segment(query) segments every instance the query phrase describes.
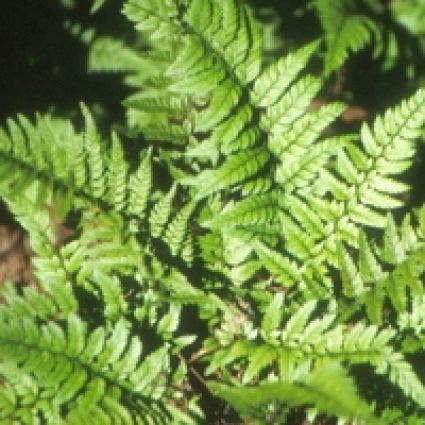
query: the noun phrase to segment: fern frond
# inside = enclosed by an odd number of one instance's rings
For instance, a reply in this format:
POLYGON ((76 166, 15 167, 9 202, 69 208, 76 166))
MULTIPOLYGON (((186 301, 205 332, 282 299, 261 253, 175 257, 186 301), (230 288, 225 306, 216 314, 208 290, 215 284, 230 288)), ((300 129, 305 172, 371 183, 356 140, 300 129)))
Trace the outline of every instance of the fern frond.
POLYGON ((150 229, 152 236, 157 238, 160 237, 171 214, 173 198, 175 197, 177 189, 177 185, 173 185, 169 192, 162 197, 155 205, 152 210, 149 217, 150 229))
POLYGON ((253 195, 265 193, 269 191, 272 187, 273 185, 273 181, 271 178, 265 177, 259 177, 258 179, 252 180, 248 182, 242 186, 242 196, 253 195))
POLYGON ((276 343, 275 336, 279 333, 277 332, 283 317, 283 307, 284 299, 282 293, 278 293, 272 301, 266 310, 263 317, 261 324, 261 335, 264 340, 271 344, 276 343))
POLYGON ((294 191, 295 189, 310 186, 311 181, 318 176, 320 171, 328 161, 331 155, 335 153, 338 141, 338 138, 334 139, 327 139, 320 143, 317 143, 302 155, 295 155, 291 158, 290 154, 288 154, 284 161, 276 170, 275 179, 288 194, 294 191))
POLYGON ((306 76, 297 82, 274 104, 268 107, 260 122, 260 125, 263 130, 273 133, 278 133, 288 128, 298 118, 302 116, 313 99, 321 88, 320 80, 311 76, 306 76))
POLYGON ((22 295, 18 294, 16 285, 6 281, 1 287, 0 290, 1 295, 4 300, 9 306, 11 313, 22 317, 26 316, 32 318, 51 319, 60 309, 53 298, 49 298, 41 294, 36 290, 34 288, 28 287, 23 288, 22 295))
POLYGON ((229 80, 224 80, 214 92, 207 107, 197 114, 194 119, 195 123, 195 131, 200 132, 204 132, 212 130, 215 126, 224 120, 232 109, 238 102, 240 97, 240 89, 229 80))
MULTIPOLYGON (((335 102, 323 106, 316 111, 306 113, 300 118, 289 128, 285 131, 272 135, 268 141, 269 148, 275 156, 285 161, 286 153, 302 155, 306 152, 305 149, 312 145, 318 139, 325 128, 330 124, 344 111, 345 107, 343 104, 335 102)), ((340 138, 341 144, 344 139, 346 136, 340 138)))
POLYGON ((78 308, 77 300, 73 294, 72 285, 66 272, 64 270, 59 257, 55 256, 51 259, 39 258, 34 259, 33 262, 36 268, 35 272, 40 281, 40 285, 44 291, 51 295, 54 301, 60 308, 60 310, 66 314, 72 312, 76 312, 78 308))
POLYGON ((294 263, 291 263, 289 259, 259 243, 255 246, 255 250, 261 262, 264 266, 274 277, 278 282, 285 286, 290 286, 296 283, 300 280, 300 274, 298 269, 294 263))
POLYGON ((150 192, 152 187, 152 151, 150 148, 141 162, 139 167, 135 173, 130 178, 129 185, 130 191, 129 195, 128 214, 136 216, 140 219, 144 218, 146 214, 146 210, 150 192))
MULTIPOLYGON (((121 292, 121 286, 109 276, 96 272, 93 278, 99 282, 106 301, 105 318, 112 319, 108 326, 94 327, 75 313, 63 314, 54 298, 29 288, 24 290, 24 295, 19 295, 15 287, 9 284, 1 288, 4 302, 0 308, 0 376, 7 384, 0 389, 0 419, 6 421, 16 418, 23 424, 34 424, 34 417, 38 417, 48 424, 88 422, 92 414, 99 413, 98 419, 100 424, 120 419, 124 423, 141 423, 146 420, 167 424, 179 419, 183 423, 194 424, 191 412, 196 412, 196 403, 189 410, 176 406, 171 398, 175 396, 175 391, 169 392, 166 387, 170 370, 170 344, 165 344, 146 356, 142 352, 142 341, 131 333, 129 324, 122 318, 125 308, 125 302, 121 292), (22 391, 24 381, 31 384, 33 392, 29 398, 28 390, 22 391), (58 316, 66 319, 57 321, 58 316), (2 397, 8 395, 7 402, 2 397), (111 310, 116 306, 119 310, 111 310)), ((179 322, 180 304, 172 304, 169 311, 158 323, 158 333, 166 339, 170 338, 179 322)), ((175 341, 178 347, 184 347, 190 340, 175 341)), ((202 414, 198 409, 196 416, 201 419, 202 414)))
POLYGON ((0 338, 2 342, 0 350, 2 359, 6 359, 12 365, 21 365, 22 371, 33 377, 42 396, 32 402, 32 407, 50 423, 54 423, 49 410, 50 406, 54 406, 55 418, 60 417, 64 420, 68 417, 74 421, 78 418, 86 417, 97 410, 103 410, 103 417, 118 417, 127 422, 133 423, 146 415, 163 422, 170 416, 162 405, 155 400, 161 392, 161 380, 157 377, 169 367, 166 346, 152 353, 144 359, 141 356, 141 344, 136 337, 129 337, 128 326, 120 320, 109 334, 101 326, 87 336, 88 325, 74 314, 68 315, 66 329, 50 320, 39 324, 29 317, 17 317, 5 306, 1 307, 0 338), (140 412, 131 411, 125 400, 130 394, 140 412))
POLYGON ((425 406, 425 389, 423 385, 417 377, 410 364, 398 353, 393 353, 389 361, 390 377, 391 381, 400 388, 406 396, 410 397, 421 406, 425 406))
POLYGON ((124 159, 124 154, 122 146, 116 133, 112 133, 112 143, 109 160, 108 169, 108 186, 109 202, 114 205, 119 212, 125 209, 127 193, 126 192, 127 183, 128 167, 124 159))
MULTIPOLYGON (((169 80, 160 84, 159 91, 165 99, 177 97, 179 101, 187 105, 186 110, 178 118, 185 128, 191 128, 193 132, 202 133, 212 131, 212 140, 223 141, 219 134, 234 126, 230 122, 233 108, 240 106, 244 86, 259 73, 261 58, 261 37, 256 24, 248 7, 238 5, 232 0, 220 4, 209 0, 201 4, 198 0, 193 0, 182 5, 181 15, 176 14, 176 10, 170 5, 166 5, 161 1, 156 5, 157 11, 152 10, 152 5, 147 1, 140 6, 128 1, 125 12, 129 18, 139 23, 143 29, 155 34, 159 31, 148 23, 152 20, 163 20, 164 30, 168 25, 174 29, 172 38, 178 38, 181 47, 177 52, 170 40, 162 42, 162 49, 172 52, 165 74, 169 80), (155 16, 148 17, 151 12, 155 16), (180 26, 178 31, 175 25, 180 26)), ((153 140, 164 140, 184 144, 188 139, 188 133, 180 133, 173 117, 175 110, 163 111, 164 124, 159 125, 140 124, 141 130, 146 138, 153 140)), ((151 114, 150 103, 137 102, 136 107, 147 114, 151 114)), ((143 98, 143 92, 135 95, 134 100, 143 98)), ((153 41, 153 49, 158 46, 153 41)), ((152 116, 151 122, 157 121, 152 116)), ((233 141, 233 135, 228 141, 233 141)))
POLYGON ((143 58, 134 50, 124 44, 121 40, 110 37, 98 37, 90 45, 90 49, 88 57, 88 70, 91 72, 107 71, 112 72, 136 71, 145 65, 143 58))
POLYGON ((158 123, 156 124, 151 124, 143 127, 143 131, 146 138, 150 140, 165 141, 171 142, 176 145, 185 145, 189 137, 187 130, 183 127, 179 125, 175 124, 166 124, 158 123))
POLYGON ((348 375, 345 369, 335 362, 330 362, 318 368, 306 378, 301 379, 295 383, 282 382, 262 384, 252 388, 230 387, 213 382, 209 382, 210 386, 240 412, 242 416, 250 420, 258 418, 260 421, 265 413, 260 410, 271 403, 283 403, 291 406, 312 405, 318 410, 347 419, 351 419, 364 424, 384 424, 373 413, 372 407, 367 405, 358 395, 354 381, 348 375), (336 392, 334 388, 338 388, 341 390, 336 392))
POLYGON ((148 90, 131 95, 124 100, 123 105, 127 107, 148 112, 153 112, 158 113, 162 112, 177 115, 183 113, 187 110, 188 104, 186 98, 168 94, 163 94, 161 90, 156 90, 154 89, 150 91, 148 90))
POLYGON ((351 258, 343 247, 341 244, 338 249, 340 270, 344 296, 351 297, 359 296, 365 289, 360 275, 357 271, 355 266, 351 258))
MULTIPOLYGON (((376 120, 373 134, 367 125, 363 126, 361 137, 363 149, 350 138, 336 139, 329 157, 336 153, 336 160, 334 170, 327 170, 326 164, 320 164, 323 155, 318 156, 318 166, 312 174, 306 173, 307 180, 312 182, 313 189, 303 184, 303 180, 295 187, 291 185, 284 191, 287 193, 295 189, 296 197, 290 197, 281 204, 286 213, 280 216, 284 228, 288 251, 303 261, 324 262, 337 266, 337 240, 341 240, 357 249, 360 224, 381 228, 386 227, 387 219, 380 209, 391 208, 401 205, 398 195, 398 191, 408 187, 402 184, 390 188, 386 170, 392 169, 390 173, 397 174, 408 165, 414 150, 414 139, 417 135, 417 131, 422 125, 424 102, 424 93, 421 88, 416 94, 396 108, 387 112, 384 117, 376 120), (309 225, 310 220, 303 211, 315 211, 315 225, 309 225), (339 201, 328 202, 322 198, 329 193, 339 201), (400 151, 393 157, 396 145, 400 147, 400 151), (307 231, 301 241, 302 227, 307 231), (299 204, 304 207, 290 207, 299 204), (316 181, 311 179, 318 175, 316 181)), ((309 157, 309 151, 303 152, 301 147, 300 159, 293 164, 297 166, 309 157)), ((297 176, 290 172, 287 177, 297 180, 297 176)), ((286 168, 282 167, 281 173, 286 172, 286 168)))
POLYGON ((175 256, 179 254, 184 244, 188 229, 188 223, 189 219, 193 212, 196 206, 196 202, 191 202, 186 205, 177 213, 175 217, 170 223, 167 228, 163 237, 164 241, 169 245, 172 255, 175 256))
POLYGON ((347 58, 350 52, 356 53, 370 43, 373 35, 379 39, 380 31, 375 22, 370 18, 355 13, 355 3, 351 0, 345 0, 338 2, 334 2, 330 0, 316 0, 314 3, 322 26, 325 32, 327 47, 325 57, 325 68, 324 73, 327 75, 341 67, 347 58))
POLYGON ((152 178, 152 149, 141 155, 141 160, 137 169, 131 172, 124 156, 122 144, 116 134, 112 133, 112 143, 110 149, 103 143, 88 109, 82 105, 87 129, 81 134, 76 133, 68 122, 53 119, 49 117, 38 117, 36 125, 32 125, 25 117, 19 117, 21 125, 9 119, 10 132, 1 131, 1 141, 6 159, 0 168, 2 176, 0 193, 23 226, 34 235, 32 243, 37 252, 51 245, 47 242, 41 242, 42 232, 51 242, 55 238, 49 226, 50 222, 46 206, 54 202, 63 219, 69 211, 74 199, 79 199, 80 204, 86 208, 91 205, 113 215, 114 210, 126 220, 133 218, 136 231, 147 232, 137 224, 144 222, 149 215, 150 200, 153 183, 152 178), (31 151, 26 147, 31 141, 31 151), (35 228, 40 225, 44 230, 35 228), (31 215, 39 217, 33 220, 31 215))
POLYGON ((373 365, 378 374, 386 373, 391 381, 401 389, 408 396, 415 400, 418 404, 423 405, 424 400, 425 388, 413 371, 410 365, 400 353, 395 352, 390 342, 394 337, 395 331, 389 328, 378 331, 377 326, 367 326, 359 321, 354 327, 350 327, 336 324, 334 314, 328 314, 313 320, 309 319, 317 305, 317 301, 310 301, 301 306, 297 312, 293 313, 282 328, 280 324, 284 315, 281 308, 277 309, 282 303, 282 296, 270 302, 264 314, 260 333, 267 343, 263 344, 258 344, 253 341, 245 340, 234 341, 227 346, 221 347, 212 357, 208 371, 210 373, 219 368, 229 369, 237 359, 245 358, 248 364, 241 382, 246 385, 265 371, 271 369, 276 363, 279 368, 279 375, 283 380, 290 376, 291 382, 299 376, 310 376, 311 359, 338 359, 342 361, 347 361, 351 364, 368 363, 373 365))
POLYGON ((251 99, 254 104, 259 107, 264 108, 268 107, 274 104, 282 97, 286 90, 295 79, 300 72, 304 69, 308 61, 318 46, 318 42, 313 42, 298 50, 283 57, 276 62, 272 64, 265 70, 261 74, 255 81, 254 86, 251 92, 251 99))
POLYGON ((100 142, 100 136, 98 132, 93 118, 85 105, 81 104, 82 111, 85 121, 84 147, 86 155, 86 160, 89 174, 88 181, 92 195, 96 198, 101 198, 105 191, 106 185, 104 171, 105 167, 104 162, 104 153, 102 150, 102 146, 100 142))
POLYGON ((264 194, 242 200, 222 211, 222 213, 216 217, 203 224, 213 228, 233 227, 254 224, 266 224, 275 221, 277 217, 278 200, 275 192, 271 192, 264 194))
POLYGON ((125 3, 123 10, 123 12, 128 19, 135 22, 135 27, 137 30, 150 33, 150 39, 158 41, 168 37, 172 34, 178 32, 178 27, 172 19, 178 15, 177 5, 173 2, 165 2, 161 0, 147 0, 139 1, 133 0, 125 3))
POLYGON ((404 220, 401 228, 396 227, 393 218, 389 215, 382 243, 373 248, 362 231, 359 235, 359 244, 358 265, 342 246, 339 252, 339 263, 344 293, 348 297, 357 299, 356 303, 359 307, 364 304, 370 320, 375 323, 382 323, 384 319, 384 305, 387 299, 397 313, 403 315, 408 314, 409 293, 415 299, 421 299, 423 292, 421 277, 425 270, 423 265, 424 251, 423 239, 410 225, 409 216, 404 220))
MULTIPOLYGON (((360 130, 360 135, 335 135, 335 128, 328 128, 346 106, 333 102, 314 109, 324 79, 343 64, 350 51, 357 51, 379 36, 379 28, 368 18, 357 14, 354 1, 313 1, 326 32, 325 71, 319 78, 309 74, 308 64, 321 43, 317 40, 263 68, 260 27, 247 3, 236 0, 125 0, 124 12, 140 32, 133 48, 114 38, 97 38, 90 51, 91 70, 125 71, 132 93, 126 100, 129 137, 141 136, 134 158, 127 159, 126 147, 114 132, 109 140, 101 135, 88 108, 82 105, 84 127, 77 131, 69 121, 38 115, 34 123, 20 115, 0 130, 0 195, 17 221, 29 232, 37 290, 0 284, 0 423, 47 424, 113 423, 198 424, 203 420, 188 374, 192 373, 202 382, 194 363, 206 360, 205 372, 221 382, 210 385, 252 422, 285 423, 293 406, 336 414, 340 423, 385 423, 375 418, 371 407, 358 398, 354 380, 348 376, 352 366, 365 364, 389 380, 389 391, 400 391, 409 399, 403 411, 420 412, 425 406, 425 388, 406 354, 417 354, 425 346, 424 279, 425 267, 425 208, 419 211, 416 225, 406 218, 399 226, 388 212, 403 205, 404 194, 410 187, 398 176, 411 165, 425 122, 425 93, 423 89, 360 130), (69 217, 73 233, 64 241, 55 235, 56 223, 69 217), (196 335, 181 334, 193 318, 203 331, 196 335), (371 226, 383 240, 374 240, 365 233, 371 226), (196 353, 187 347, 197 339, 196 353)), ((377 398, 377 411, 386 407, 377 398)))
POLYGON ((114 323, 118 321, 120 317, 122 317, 126 315, 128 311, 128 304, 125 297, 120 279, 116 276, 108 276, 99 269, 95 269, 93 272, 90 283, 100 289, 105 306, 104 311, 105 319, 114 323))
POLYGON ((227 155, 237 151, 246 150, 252 147, 257 143, 259 136, 259 131, 254 127, 248 127, 239 134, 237 138, 233 139, 231 142, 225 143, 223 140, 221 143, 221 152, 225 155, 227 155))
POLYGON ((214 170, 206 170, 189 180, 184 181, 184 183, 193 185, 200 188, 195 199, 201 199, 215 192, 232 186, 243 181, 257 173, 269 161, 269 153, 261 148, 242 151, 242 152, 229 156, 222 166, 214 170))
POLYGON ((210 139, 212 143, 216 144, 218 146, 222 145, 227 146, 231 145, 232 143, 237 137, 241 132, 244 127, 251 121, 252 117, 252 108, 248 105, 244 105, 238 108, 233 114, 221 123, 212 131, 210 139))

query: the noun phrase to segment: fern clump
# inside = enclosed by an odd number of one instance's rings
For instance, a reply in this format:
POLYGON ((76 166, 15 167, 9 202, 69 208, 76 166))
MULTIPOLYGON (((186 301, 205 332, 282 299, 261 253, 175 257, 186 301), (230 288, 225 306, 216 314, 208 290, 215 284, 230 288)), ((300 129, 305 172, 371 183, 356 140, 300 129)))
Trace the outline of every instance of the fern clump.
MULTIPOLYGON (((404 175, 415 159, 425 123, 425 92, 422 88, 353 132, 339 131, 336 122, 347 106, 339 100, 313 106, 332 73, 339 70, 348 57, 382 35, 375 21, 356 12, 355 2, 313 1, 325 33, 325 43, 315 39, 272 61, 263 59, 263 38, 255 7, 235 0, 126 0, 122 11, 138 31, 134 47, 116 38, 100 36, 90 43, 89 61, 90 71, 124 72, 133 92, 123 101, 128 121, 109 134, 98 129, 94 112, 81 102, 82 126, 52 115, 10 118, 0 132, 0 195, 18 223, 29 233, 36 287, 28 287, 8 282, 1 286, 0 323, 0 424, 124 423, 193 424, 210 420, 205 397, 223 399, 248 423, 288 423, 300 408, 312 421, 321 413, 352 424, 417 424, 425 406, 424 379, 412 355, 422 358, 425 330, 423 277, 425 269, 425 206, 400 214, 410 187, 404 175), (57 222, 73 227, 67 240, 57 239, 57 222), (323 44, 325 50, 322 74, 313 70, 323 44), (393 404, 382 401, 382 392, 399 397, 393 404), (371 384, 367 389, 357 371, 364 369, 371 384)), ((92 4, 93 14, 103 6, 104 0, 92 4)))

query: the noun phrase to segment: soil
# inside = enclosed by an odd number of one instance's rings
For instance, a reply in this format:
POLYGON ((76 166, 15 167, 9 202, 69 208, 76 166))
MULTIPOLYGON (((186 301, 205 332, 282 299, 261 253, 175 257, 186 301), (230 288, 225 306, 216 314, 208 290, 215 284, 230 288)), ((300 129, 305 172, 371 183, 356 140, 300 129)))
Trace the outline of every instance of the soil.
POLYGON ((0 284, 9 281, 30 285, 35 285, 36 281, 31 264, 31 250, 29 245, 29 241, 27 236, 20 226, 11 217, 4 205, 0 205, 0 284))

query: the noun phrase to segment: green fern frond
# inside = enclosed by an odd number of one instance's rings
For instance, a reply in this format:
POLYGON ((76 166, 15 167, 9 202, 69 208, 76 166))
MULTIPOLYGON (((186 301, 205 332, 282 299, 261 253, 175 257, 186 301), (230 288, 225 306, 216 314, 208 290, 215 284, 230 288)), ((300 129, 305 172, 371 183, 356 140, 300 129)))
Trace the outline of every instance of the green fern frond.
POLYGON ((7 185, 12 183, 11 178, 18 178, 13 183, 17 191, 23 193, 36 179, 47 188, 47 193, 52 190, 51 182, 60 187, 66 187, 78 191, 88 197, 102 198, 105 188, 103 169, 103 162, 99 138, 86 109, 85 111, 88 128, 84 137, 75 133, 69 122, 38 116, 35 127, 27 120, 21 117, 22 129, 18 131, 18 124, 9 125, 10 129, 9 135, 2 131, 2 152, 6 157, 4 167, 13 167, 20 172, 10 173, 9 180, 3 179, 3 191, 7 190, 7 185), (31 149, 28 148, 31 142, 31 149))
POLYGON ((351 258, 346 251, 341 244, 338 249, 340 270, 344 296, 351 297, 359 296, 365 289, 360 275, 357 271, 355 266, 351 258))
POLYGON ((126 201, 126 191, 127 183, 128 167, 124 159, 124 154, 122 146, 116 133, 112 133, 112 143, 109 160, 108 169, 108 186, 109 202, 114 205, 119 212, 125 209, 126 201))
POLYGON ((180 252, 182 248, 185 241, 188 230, 188 223, 189 219, 193 212, 196 206, 196 202, 191 202, 182 207, 181 209, 176 215, 174 219, 170 223, 167 228, 163 237, 164 241, 169 245, 171 252, 173 256, 177 256, 180 252))
MULTIPOLYGON (((398 174, 409 165, 414 151, 414 140, 417 135, 417 131, 423 124, 424 91, 420 89, 416 94, 396 108, 387 112, 384 117, 376 120, 373 134, 365 124, 361 134, 362 149, 349 138, 336 140, 329 155, 336 153, 335 170, 327 171, 326 164, 320 164, 322 156, 318 156, 319 164, 312 174, 306 173, 307 181, 313 181, 313 188, 304 186, 301 179, 297 189, 290 185, 285 192, 296 189, 297 197, 290 197, 281 203, 286 212, 281 216, 288 251, 304 261, 309 258, 315 262, 325 261, 337 266, 337 238, 358 249, 359 225, 364 225, 383 228, 387 222, 386 216, 378 210, 392 208, 403 204, 397 197, 399 191, 408 187, 402 184, 390 188, 387 178, 389 168, 392 174, 398 174), (311 226, 304 212, 312 210, 316 211, 315 225, 311 226), (331 193, 338 201, 328 202, 323 199, 326 193, 331 193), (307 233, 300 239, 303 226, 307 233), (314 182, 311 178, 318 174, 319 178, 314 182), (291 206, 301 202, 302 208, 291 206), (400 150, 395 154, 396 144, 400 150)), ((308 157, 307 153, 298 160, 301 164, 308 157)), ((296 180, 297 176, 290 172, 287 176, 296 180)), ((282 167, 282 171, 286 173, 286 168, 282 167)))
POLYGON ((408 294, 410 293, 413 299, 420 299, 423 294, 421 278, 425 270, 423 264, 424 252, 423 238, 410 224, 409 216, 403 221, 403 225, 397 228, 392 217, 388 216, 387 225, 381 244, 374 244, 373 250, 363 231, 359 235, 359 251, 357 264, 344 248, 340 248, 339 264, 344 292, 347 297, 357 299, 356 303, 358 307, 365 304, 367 313, 371 321, 375 323, 381 323, 385 320, 384 315, 384 305, 387 299, 398 314, 408 315, 408 294))
POLYGON ((425 389, 423 385, 417 377, 410 364, 398 353, 394 353, 389 360, 389 373, 391 381, 400 388, 406 396, 410 397, 421 406, 425 406, 425 389))
POLYGON ((58 310, 58 306, 53 298, 49 298, 41 294, 36 289, 29 287, 22 288, 22 295, 18 294, 16 285, 9 282, 5 282, 0 289, 1 296, 9 306, 11 313, 21 317, 28 316, 26 317, 34 318, 38 317, 42 319, 49 319, 54 317, 58 310))
MULTIPOLYGON (((242 87, 254 78, 260 70, 261 40, 256 23, 249 8, 239 6, 232 0, 220 4, 210 1, 200 3, 194 0, 183 5, 180 23, 173 6, 157 3, 158 11, 153 12, 151 4, 136 5, 129 1, 124 11, 131 19, 141 24, 144 29, 156 32, 152 27, 142 23, 151 19, 164 19, 163 25, 180 25, 180 30, 174 32, 174 36, 179 38, 181 48, 170 59, 165 75, 172 78, 173 82, 164 82, 160 87, 165 98, 178 96, 179 101, 186 102, 187 108, 178 119, 183 124, 183 128, 193 127, 193 132, 204 133, 213 130, 211 139, 223 142, 220 133, 233 126, 230 121, 232 109, 240 103, 243 93, 242 87), (152 12, 156 17, 146 17, 152 12)), ((179 133, 173 119, 176 110, 163 114, 164 124, 154 126, 142 124, 141 129, 146 138, 154 140, 165 140, 177 143, 183 143, 188 140, 188 132, 179 133)), ((139 102, 137 108, 150 115, 150 106, 139 102)), ((175 52, 174 47, 164 42, 162 48, 175 52)), ((142 97, 144 92, 135 95, 134 100, 142 97)), ((232 142, 236 134, 227 140, 232 142)), ((158 47, 153 42, 153 48, 158 47)))
POLYGON ((272 64, 265 70, 261 74, 255 81, 254 86, 251 92, 251 100, 257 107, 266 108, 276 103, 283 95, 290 85, 296 78, 299 73, 305 68, 307 63, 312 55, 318 47, 318 42, 313 42, 282 58, 272 64))
POLYGON ((258 179, 252 180, 248 182, 242 186, 242 196, 262 194, 267 192, 271 189, 273 185, 273 181, 271 178, 265 177, 259 177, 258 179))
POLYGON ((223 210, 221 214, 204 223, 204 225, 214 228, 234 227, 255 224, 266 224, 277 220, 278 204, 277 194, 273 191, 268 193, 246 198, 223 210))
POLYGON ((94 120, 89 111, 84 104, 81 104, 82 111, 85 121, 84 148, 86 155, 86 160, 89 174, 88 181, 90 187, 90 191, 95 198, 101 198, 105 191, 106 184, 104 172, 105 166, 103 158, 104 154, 100 140, 100 136, 95 125, 94 120))
POLYGON ((276 335, 284 314, 283 310, 284 298, 282 293, 278 293, 272 301, 266 310, 263 317, 261 324, 261 335, 264 340, 272 344, 277 342, 274 337, 276 335))
POLYGON ((350 52, 355 53, 363 48, 372 41, 372 36, 377 37, 379 42, 380 31, 375 22, 370 18, 355 13, 355 3, 351 0, 345 0, 338 2, 334 2, 330 0, 316 0, 314 3, 322 26, 325 32, 327 47, 325 57, 325 67, 324 74, 328 75, 342 66, 347 58, 350 52))
POLYGON ((259 131, 254 127, 250 127, 252 128, 247 128, 240 133, 237 138, 234 139, 230 142, 226 143, 222 141, 220 148, 222 154, 227 155, 236 152, 236 151, 247 150, 252 147, 257 143, 259 136, 259 131))
POLYGON ((283 298, 279 297, 271 301, 264 314, 260 333, 267 343, 260 344, 247 340, 239 340, 219 349, 212 357, 207 372, 210 373, 219 368, 228 369, 238 358, 245 358, 248 362, 241 383, 246 384, 251 382, 262 373, 277 364, 279 368, 279 376, 285 379, 292 376, 291 381, 296 380, 297 373, 304 375, 309 371, 312 365, 311 360, 332 358, 347 361, 351 364, 368 363, 372 364, 378 374, 386 373, 391 381, 403 390, 405 394, 415 400, 418 404, 423 405, 424 400, 425 388, 413 371, 410 365, 400 353, 395 352, 390 342, 394 337, 395 331, 388 328, 378 332, 377 326, 367 326, 359 321, 354 327, 349 327, 335 324, 335 315, 330 313, 314 320, 309 319, 317 305, 317 301, 308 301, 292 314, 282 329, 280 323, 283 317, 281 306, 283 298))
POLYGON ((248 149, 239 153, 229 156, 225 162, 218 168, 214 170, 206 170, 199 174, 194 178, 182 182, 193 185, 200 188, 195 199, 201 199, 215 192, 232 186, 245 180, 254 175, 265 166, 269 159, 269 154, 262 148, 256 149, 248 149))
MULTIPOLYGON (((52 202, 56 202, 55 208, 64 217, 69 211, 74 199, 80 199, 80 204, 87 206, 87 202, 105 212, 117 211, 125 219, 132 218, 136 220, 136 228, 149 214, 150 200, 152 188, 152 148, 148 149, 136 170, 130 173, 128 164, 124 156, 122 145, 117 135, 113 133, 111 147, 107 148, 101 139, 88 109, 82 106, 87 128, 82 134, 77 134, 68 122, 53 119, 49 117, 38 117, 36 125, 32 125, 25 117, 19 117, 20 125, 9 119, 9 135, 2 130, 1 139, 6 159, 0 170, 3 176, 0 189, 2 195, 23 225, 35 235, 43 232, 35 229, 36 220, 30 219, 31 214, 38 215, 43 222, 44 232, 53 241, 46 207, 52 202), (26 147, 31 141, 31 150, 26 147)), ((35 238, 32 245, 36 248, 37 241, 35 238)), ((38 250, 43 249, 38 242, 38 250)))
POLYGON ((173 2, 165 2, 161 0, 154 0, 156 1, 147 0, 139 1, 133 0, 125 3, 123 10, 128 19, 135 22, 135 28, 140 31, 150 32, 150 38, 153 40, 159 40, 168 37, 179 29, 174 24, 173 17, 179 16, 178 15, 177 5, 173 2))
POLYGON ((248 420, 254 419, 257 424, 265 417, 261 409, 274 402, 286 404, 291 406, 312 405, 318 410, 347 419, 351 419, 362 424, 384 424, 374 414, 371 406, 361 399, 357 393, 356 387, 352 378, 348 376, 347 371, 335 362, 329 362, 318 368, 307 377, 301 379, 295 383, 282 382, 262 384, 254 388, 230 387, 213 382, 208 382, 212 389, 225 399, 240 412, 242 416, 248 420), (336 387, 341 391, 335 391, 336 387))
POLYGON ((40 281, 40 285, 44 291, 51 295, 54 301, 60 308, 60 310, 66 314, 72 312, 76 312, 78 308, 77 300, 73 294, 72 285, 66 272, 64 270, 60 259, 56 256, 50 259, 38 258, 33 260, 34 265, 36 268, 35 272, 40 281))
POLYGON ((143 58, 132 49, 125 45, 121 40, 110 37, 98 37, 91 44, 88 59, 88 71, 93 72, 105 71, 112 72, 137 71, 145 64, 143 58))
POLYGON ((146 214, 147 205, 152 185, 152 149, 149 149, 141 162, 136 172, 130 177, 129 184, 130 191, 129 196, 129 201, 127 210, 130 215, 136 216, 140 219, 144 218, 146 214))
POLYGON ((123 105, 129 108, 133 108, 137 110, 141 110, 149 112, 161 113, 162 112, 176 115, 184 113, 187 109, 188 105, 186 98, 167 94, 165 95, 159 90, 146 91, 131 95, 124 100, 123 105))
POLYGON ((33 399, 32 407, 50 423, 55 423, 51 418, 50 406, 54 407, 55 418, 60 417, 64 420, 68 417, 74 421, 91 414, 92 410, 103 410, 103 417, 117 417, 130 424, 146 415, 163 422, 170 416, 156 399, 162 394, 160 374, 168 369, 167 347, 160 348, 145 358, 141 358, 141 343, 136 337, 129 337, 128 327, 123 321, 119 321, 110 333, 99 327, 88 336, 88 325, 74 314, 68 315, 66 328, 51 321, 46 321, 39 325, 30 317, 18 317, 8 310, 8 306, 2 306, 1 311, 0 336, 1 340, 1 357, 12 364, 20 365, 23 372, 30 374, 35 381, 40 395, 33 399), (130 411, 125 401, 130 394, 140 412, 130 411), (90 408, 87 407, 90 399, 90 408))
MULTIPOLYGON (((305 149, 312 145, 320 136, 324 129, 334 121, 345 109, 345 105, 335 102, 324 105, 316 111, 306 113, 300 118, 289 128, 285 131, 272 135, 268 141, 269 148, 275 156, 284 161, 287 153, 302 155, 305 153, 305 149)), ((342 144, 344 137, 350 137, 346 136, 340 138, 342 144)))
POLYGON ((252 108, 248 105, 244 105, 235 110, 233 114, 221 123, 212 131, 210 139, 212 143, 216 144, 218 146, 230 146, 237 137, 241 132, 246 125, 248 125, 252 118, 252 108))
POLYGON ((172 208, 172 203, 177 191, 177 185, 173 185, 169 192, 162 197, 154 206, 151 212, 149 217, 150 229, 152 236, 157 238, 161 236, 166 224, 170 217, 172 208))
POLYGON ((275 176, 275 180, 281 185, 285 192, 289 194, 295 190, 311 185, 312 180, 316 178, 330 158, 335 153, 338 141, 338 138, 335 139, 327 139, 320 143, 317 143, 302 155, 295 155, 291 158, 289 153, 283 163, 276 169, 275 176))
POLYGON ((108 276, 99 269, 94 269, 90 283, 100 290, 105 307, 104 312, 105 319, 114 323, 118 321, 120 317, 125 316, 128 312, 128 304, 125 298, 121 281, 117 276, 108 276))
POLYGON ((183 127, 179 125, 175 124, 163 124, 159 123, 157 124, 152 124, 145 127, 143 129, 145 137, 150 140, 165 141, 171 142, 176 145, 185 145, 189 137, 187 130, 183 127))
MULTIPOLYGON (((125 423, 142 423, 146 420, 167 424, 179 419, 182 423, 195 424, 186 409, 181 410, 171 399, 172 395, 166 389, 170 368, 170 345, 166 344, 146 356, 142 354, 142 340, 131 334, 129 324, 121 318, 126 306, 120 287, 112 277, 95 272, 94 278, 100 285, 105 298, 105 319, 112 319, 111 326, 92 328, 90 323, 73 313, 63 315, 55 299, 28 288, 24 290, 24 296, 19 295, 15 287, 9 284, 1 288, 5 303, 0 307, 0 338, 2 342, 0 352, 0 375, 7 383, 0 390, 0 419, 7 421, 15 418, 24 424, 36 423, 34 417, 38 417, 49 424, 87 422, 92 414, 100 412, 97 419, 101 425, 119 419, 125 423), (33 392, 30 397, 27 391, 22 391, 24 381, 31 382, 33 392), (59 313, 65 320, 58 322, 59 313)), ((178 323, 180 308, 178 304, 171 306, 170 311, 158 323, 158 333, 169 340, 178 323)), ((183 347, 188 343, 181 341, 179 347, 183 347)), ((196 412, 196 404, 189 410, 196 412)))
POLYGON ((273 133, 279 133, 285 130, 294 122, 303 115, 315 96, 321 88, 321 83, 319 79, 308 75, 297 82, 274 104, 268 107, 260 122, 260 125, 263 130, 273 133))
POLYGON ((276 280, 284 286, 290 286, 298 282, 301 276, 297 267, 294 263, 291 263, 289 259, 259 243, 255 246, 255 250, 261 262, 268 271, 273 275, 276 280))

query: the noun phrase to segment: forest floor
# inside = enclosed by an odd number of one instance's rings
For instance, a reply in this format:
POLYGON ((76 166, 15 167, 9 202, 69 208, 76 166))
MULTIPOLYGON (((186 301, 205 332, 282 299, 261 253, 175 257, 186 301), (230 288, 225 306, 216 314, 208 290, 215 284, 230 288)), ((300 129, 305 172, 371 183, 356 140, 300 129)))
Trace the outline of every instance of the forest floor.
POLYGON ((31 251, 28 238, 24 231, 20 227, 11 217, 4 206, 0 204, 0 282, 5 282, 9 281, 32 285, 36 284, 36 279, 33 273, 31 262, 31 251))

